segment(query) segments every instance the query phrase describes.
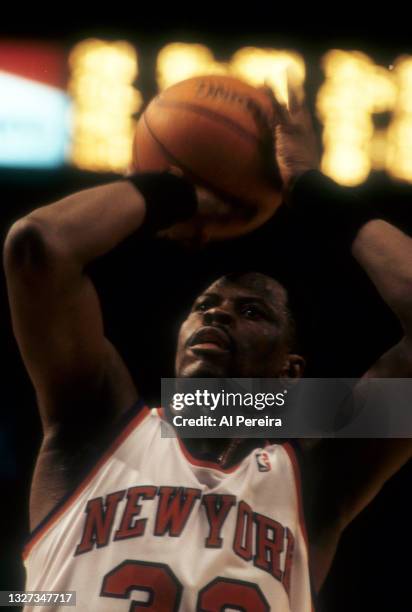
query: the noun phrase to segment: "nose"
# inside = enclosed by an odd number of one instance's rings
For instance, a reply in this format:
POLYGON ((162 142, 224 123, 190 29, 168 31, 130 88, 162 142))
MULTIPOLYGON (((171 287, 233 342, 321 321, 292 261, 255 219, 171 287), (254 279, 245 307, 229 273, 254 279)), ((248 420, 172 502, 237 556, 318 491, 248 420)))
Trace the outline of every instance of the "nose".
POLYGON ((213 307, 204 312, 203 316, 204 324, 207 325, 211 325, 214 323, 225 325, 229 325, 233 322, 233 317, 231 313, 227 310, 220 307, 213 307))

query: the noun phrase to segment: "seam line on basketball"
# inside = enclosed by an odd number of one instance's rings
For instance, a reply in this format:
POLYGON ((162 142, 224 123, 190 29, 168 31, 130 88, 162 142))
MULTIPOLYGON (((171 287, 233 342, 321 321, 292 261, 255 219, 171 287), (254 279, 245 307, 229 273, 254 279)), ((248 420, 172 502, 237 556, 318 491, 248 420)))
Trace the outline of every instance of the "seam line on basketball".
POLYGON ((260 142, 260 139, 255 135, 244 128, 231 119, 206 108, 185 102, 163 101, 158 101, 157 104, 162 107, 176 108, 190 110, 196 114, 202 115, 221 123, 236 132, 241 136, 250 141, 255 142, 260 142))
POLYGON ((153 139, 169 160, 177 165, 192 176, 195 182, 199 181, 200 184, 213 191, 222 198, 227 200, 229 202, 241 204, 245 207, 246 210, 254 211, 254 209, 249 202, 242 199, 219 188, 209 181, 199 176, 189 167, 173 155, 157 137, 147 120, 146 113, 143 113, 143 119, 146 127, 153 139))

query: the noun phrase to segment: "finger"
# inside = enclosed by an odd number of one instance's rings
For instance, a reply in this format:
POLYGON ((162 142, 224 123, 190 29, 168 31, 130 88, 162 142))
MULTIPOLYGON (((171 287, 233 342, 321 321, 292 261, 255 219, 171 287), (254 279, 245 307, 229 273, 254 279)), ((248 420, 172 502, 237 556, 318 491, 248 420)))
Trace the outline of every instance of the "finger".
POLYGON ((290 114, 288 110, 286 105, 279 102, 274 93, 273 89, 265 82, 264 90, 266 94, 270 99, 272 106, 274 114, 274 123, 279 123, 286 124, 290 123, 290 114))
POLYGON ((289 111, 292 116, 300 110, 302 106, 299 101, 297 84, 296 83, 296 79, 292 70, 289 67, 286 72, 287 80, 288 107, 289 111))
POLYGON ((265 79, 265 84, 263 89, 270 100, 276 117, 278 118, 278 122, 287 123, 290 119, 290 115, 285 102, 281 102, 276 95, 272 86, 270 86, 269 81, 265 79))
POLYGON ((256 88, 270 98, 274 97, 273 96, 273 92, 267 81, 265 79, 264 84, 256 88))
POLYGON ((183 177, 184 173, 183 172, 179 167, 172 165, 170 167, 169 165, 168 171, 172 174, 178 177, 183 177))
POLYGON ((313 118, 310 112, 305 105, 301 108, 300 115, 300 122, 303 127, 308 135, 312 135, 315 133, 314 129, 314 125, 313 118))
POLYGON ((298 113, 301 107, 301 106, 298 99, 296 89, 293 87, 288 89, 288 98, 289 102, 288 105, 289 111, 292 116, 298 113))
POLYGON ((291 120, 291 116, 289 111, 286 105, 282 104, 275 100, 273 106, 275 117, 275 123, 280 123, 284 125, 290 124, 291 120))

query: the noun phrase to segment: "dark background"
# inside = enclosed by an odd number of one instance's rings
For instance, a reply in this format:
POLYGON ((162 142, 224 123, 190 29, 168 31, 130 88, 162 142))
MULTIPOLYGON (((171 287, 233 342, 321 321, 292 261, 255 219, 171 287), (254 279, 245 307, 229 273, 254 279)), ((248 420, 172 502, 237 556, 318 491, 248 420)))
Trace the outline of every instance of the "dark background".
MULTIPOLYGON (((210 247, 204 251, 188 252, 177 245, 144 239, 130 240, 94 266, 92 273, 102 298, 108 336, 119 346, 147 401, 155 402, 159 392, 159 377, 172 375, 176 331, 196 292, 220 274, 237 269, 259 270, 277 276, 290 290, 308 363, 308 376, 359 376, 377 357, 400 337, 400 326, 345 248, 332 246, 327 239, 328 227, 309 232, 294 222, 283 209, 269 223, 249 236, 210 247)), ((217 59, 224 59, 241 47, 249 45, 296 49, 303 55, 307 66, 307 92, 309 105, 313 108, 315 94, 323 78, 319 58, 330 48, 362 49, 378 63, 387 65, 404 52, 412 55, 412 40, 399 14, 354 23, 353 13, 300 16, 300 23, 276 9, 274 16, 237 8, 236 18, 223 19, 212 4, 195 17, 188 15, 150 19, 144 15, 99 17, 90 22, 67 13, 60 23, 51 25, 47 21, 10 23, 6 37, 56 41, 68 50, 77 42, 89 36, 128 40, 138 48, 142 62, 139 86, 149 97, 155 93, 154 64, 157 53, 167 42, 201 42, 213 50, 217 59)), ((355 520, 342 539, 333 568, 320 596, 321 611, 371 610, 408 610, 411 599, 409 551, 411 547, 410 510, 411 467, 407 466, 386 485, 376 500, 355 520)), ((28 492, 33 463, 41 438, 33 391, 23 367, 12 336, 4 280, 0 282, 0 349, 3 366, 3 402, 0 424, 0 464, 2 540, 0 548, 0 590, 22 589, 23 575, 19 555, 28 530, 28 492)), ((67 168, 55 171, 0 170, 1 197, 0 228, 2 240, 11 223, 31 209, 78 190, 118 178, 67 168)), ((390 219, 412 234, 412 185, 394 182, 377 172, 358 190, 390 219)))

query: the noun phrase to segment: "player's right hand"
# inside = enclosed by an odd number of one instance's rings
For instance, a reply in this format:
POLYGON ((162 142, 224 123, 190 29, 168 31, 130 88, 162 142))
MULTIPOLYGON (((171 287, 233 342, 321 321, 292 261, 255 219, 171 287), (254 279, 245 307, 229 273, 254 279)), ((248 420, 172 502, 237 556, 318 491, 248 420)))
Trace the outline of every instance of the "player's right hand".
POLYGON ((302 100, 300 100, 296 89, 289 74, 287 76, 288 104, 282 103, 277 99, 271 88, 265 87, 266 92, 272 101, 275 119, 273 128, 274 148, 275 161, 279 169, 283 184, 283 191, 287 194, 294 180, 309 170, 317 169, 319 165, 319 157, 318 146, 311 115, 302 100))

